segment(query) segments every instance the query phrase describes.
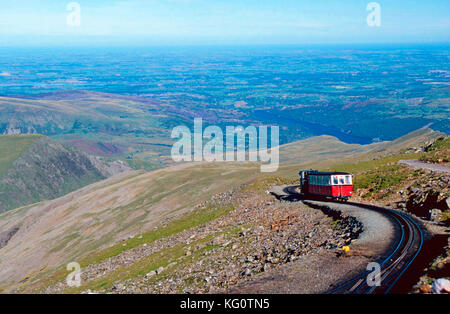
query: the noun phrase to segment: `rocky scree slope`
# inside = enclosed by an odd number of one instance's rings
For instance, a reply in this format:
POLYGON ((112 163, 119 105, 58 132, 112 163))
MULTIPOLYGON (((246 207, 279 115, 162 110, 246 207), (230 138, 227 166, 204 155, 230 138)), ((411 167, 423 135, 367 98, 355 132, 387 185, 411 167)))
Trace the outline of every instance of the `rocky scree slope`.
MULTIPOLYGON (((296 260, 300 257, 327 251, 340 252, 343 245, 348 244, 362 231, 363 226, 352 217, 338 217, 334 219, 318 210, 296 203, 280 202, 273 197, 261 191, 261 183, 255 191, 253 185, 246 185, 215 196, 210 201, 197 205, 197 210, 202 211, 212 208, 228 208, 227 213, 221 217, 196 227, 133 248, 99 263, 95 263, 83 268, 82 275, 83 286, 78 289, 72 290, 62 281, 46 289, 46 293, 62 292, 131 293, 211 293, 224 292, 235 285, 252 279, 255 274, 266 272, 296 260)), ((264 179, 263 186, 278 183, 270 179, 264 179)), ((123 239, 125 245, 134 239, 123 239)))

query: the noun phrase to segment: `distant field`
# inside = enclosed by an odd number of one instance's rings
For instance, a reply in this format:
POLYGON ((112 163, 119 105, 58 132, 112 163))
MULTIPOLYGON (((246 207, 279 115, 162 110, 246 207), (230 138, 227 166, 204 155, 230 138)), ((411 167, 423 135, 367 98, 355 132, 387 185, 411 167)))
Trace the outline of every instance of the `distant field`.
MULTIPOLYGON (((272 124, 279 125, 282 144, 314 136, 331 135, 347 143, 363 144, 394 139, 431 123, 433 128, 446 133, 450 132, 448 114, 450 103, 448 45, 400 45, 399 47, 377 45, 370 47, 288 47, 282 46, 260 47, 201 47, 180 50, 180 48, 113 50, 101 48, 46 51, 22 51, 3 49, 0 68, 11 75, 0 77, 0 95, 17 98, 0 99, 0 134, 6 126, 27 129, 33 126, 39 134, 67 137, 72 135, 102 143, 99 148, 112 143, 121 149, 125 147, 137 148, 134 152, 155 151, 156 147, 149 148, 143 139, 152 136, 154 144, 166 144, 171 141, 166 131, 181 123, 191 123, 194 117, 201 117, 210 124, 222 126, 226 124, 272 124), (30 121, 21 119, 31 111, 37 115, 30 121)), ((87 147, 96 152, 98 147, 87 147)))

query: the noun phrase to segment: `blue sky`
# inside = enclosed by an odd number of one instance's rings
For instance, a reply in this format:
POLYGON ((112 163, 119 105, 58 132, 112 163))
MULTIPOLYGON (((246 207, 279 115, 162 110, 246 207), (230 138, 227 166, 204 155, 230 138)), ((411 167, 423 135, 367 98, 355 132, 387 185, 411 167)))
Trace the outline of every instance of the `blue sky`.
POLYGON ((177 44, 299 44, 322 43, 390 43, 415 42, 450 42, 450 0, 413 1, 399 0, 377 1, 381 8, 381 27, 369 27, 366 22, 367 14, 366 7, 370 0, 178 0, 77 0, 81 8, 81 25, 77 27, 68 27, 66 20, 69 13, 65 8, 71 0, 0 0, 0 45, 99 44, 136 44, 140 45, 177 44))

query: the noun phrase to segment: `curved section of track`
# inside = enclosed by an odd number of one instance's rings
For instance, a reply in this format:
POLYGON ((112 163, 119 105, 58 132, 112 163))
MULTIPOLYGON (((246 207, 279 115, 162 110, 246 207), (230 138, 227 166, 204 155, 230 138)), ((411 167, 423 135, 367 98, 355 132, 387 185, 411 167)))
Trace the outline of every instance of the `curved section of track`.
POLYGON ((424 237, 420 226, 410 217, 406 214, 395 211, 391 209, 352 202, 348 204, 370 210, 382 212, 390 216, 400 228, 401 232, 400 238, 396 244, 394 249, 388 257, 379 263, 381 270, 379 277, 379 281, 380 285, 376 285, 375 277, 368 278, 372 271, 367 271, 339 285, 330 291, 330 293, 359 293, 363 294, 372 293, 382 293, 386 294, 392 291, 396 284, 416 258, 422 248, 424 237))
MULTIPOLYGON (((381 269, 378 278, 374 276, 371 269, 364 272, 336 286, 327 293, 346 294, 371 294, 369 293, 384 294, 391 293, 395 288, 397 283, 417 257, 423 246, 424 236, 420 227, 414 219, 407 214, 387 208, 372 205, 353 202, 347 202, 346 204, 358 207, 367 210, 377 211, 390 217, 400 230, 400 235, 398 240, 393 246, 393 250, 388 257, 378 263, 381 269)), ((289 188, 288 191, 292 196, 296 194, 295 190, 289 188)), ((335 201, 324 199, 320 199, 320 201, 335 203, 335 201)))

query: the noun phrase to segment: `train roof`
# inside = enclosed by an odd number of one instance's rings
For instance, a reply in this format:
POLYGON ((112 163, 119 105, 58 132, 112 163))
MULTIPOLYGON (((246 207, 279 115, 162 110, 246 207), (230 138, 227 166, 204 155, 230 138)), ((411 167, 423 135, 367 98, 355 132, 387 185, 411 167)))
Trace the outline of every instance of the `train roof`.
POLYGON ((311 171, 307 174, 312 175, 322 175, 326 176, 335 175, 351 175, 351 173, 343 172, 321 172, 308 170, 306 171, 311 171))

